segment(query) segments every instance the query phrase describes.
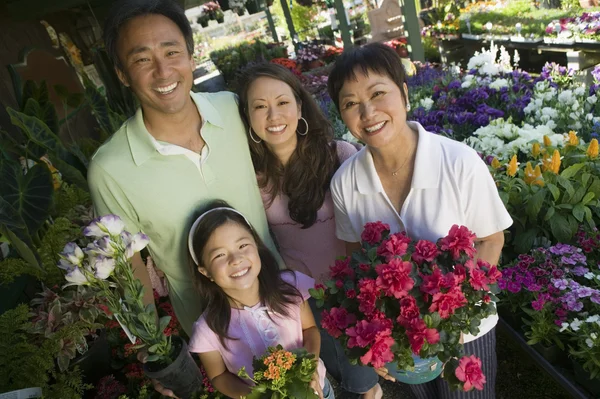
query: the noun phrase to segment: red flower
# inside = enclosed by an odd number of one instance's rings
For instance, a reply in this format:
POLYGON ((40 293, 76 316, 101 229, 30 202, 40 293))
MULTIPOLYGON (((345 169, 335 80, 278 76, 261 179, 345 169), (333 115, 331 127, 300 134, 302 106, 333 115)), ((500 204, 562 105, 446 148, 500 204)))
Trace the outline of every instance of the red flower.
POLYGON ((127 379, 131 380, 132 379, 144 379, 145 377, 142 364, 140 363, 132 363, 127 365, 126 365, 124 369, 124 373, 127 379))
POLYGON ((388 324, 383 321, 375 319, 371 321, 363 320, 358 321, 355 326, 348 328, 345 332, 349 337, 348 344, 347 342, 348 348, 359 347, 363 348, 374 343, 378 339, 391 336, 391 330, 388 324))
POLYGON ((424 343, 426 342, 429 344, 435 344, 439 342, 440 338, 439 334, 437 330, 433 328, 427 328, 426 323, 421 319, 417 318, 412 320, 409 327, 407 329, 406 333, 409 339, 413 353, 418 355, 424 343))
POLYGON ((502 277, 502 274, 498 269, 496 265, 490 267, 487 273, 487 277, 489 282, 489 284, 495 284, 500 277, 502 277))
POLYGON ((395 256, 402 256, 407 253, 408 246, 411 241, 404 231, 400 233, 397 233, 391 236, 380 245, 377 250, 377 254, 386 258, 387 262, 395 256))
POLYGON ((97 307, 103 311, 108 317, 112 316, 112 312, 109 310, 108 306, 107 306, 103 304, 98 304, 97 307))
POLYGON ((115 320, 110 320, 105 323, 105 326, 107 329, 120 328, 120 324, 115 320))
POLYGON ((342 288, 344 284, 342 280, 336 280, 335 285, 338 289, 341 289, 342 288))
POLYGON ((464 226, 453 225, 450 230, 447 236, 440 240, 440 246, 441 250, 450 252, 454 260, 458 260, 462 252, 472 257, 475 253, 475 249, 473 245, 476 237, 469 229, 464 226))
POLYGON ((462 264, 458 264, 454 266, 454 268, 453 272, 455 280, 457 284, 461 284, 466 278, 466 269, 462 264))
POLYGON ((367 264, 360 264, 359 267, 362 271, 369 272, 367 271, 371 270, 371 265, 367 264))
POLYGON ((382 289, 385 294, 397 298, 405 297, 413 287, 415 282, 410 276, 413 267, 412 263, 398 258, 392 258, 388 264, 381 264, 376 267, 376 271, 378 275, 376 282, 377 286, 382 289))
POLYGON ((382 324, 382 328, 392 330, 393 326, 393 321, 390 319, 386 317, 385 313, 382 312, 378 310, 375 310, 368 320, 369 321, 376 321, 382 324))
POLYGON ((379 295, 379 289, 377 288, 376 281, 372 279, 365 279, 360 280, 358 285, 359 291, 357 298, 359 301, 359 310, 366 315, 372 314, 375 309, 376 301, 379 295))
POLYGON ((413 320, 420 317, 420 312, 415 298, 411 296, 406 296, 400 300, 400 314, 397 319, 398 323, 407 328, 413 320))
POLYGON ((365 226, 363 231, 361 235, 361 240, 366 242, 372 245, 376 245, 381 241, 383 233, 387 231, 389 232, 389 225, 379 221, 374 223, 367 223, 365 226))
POLYGON ((484 295, 483 300, 484 304, 485 302, 486 304, 491 302, 491 297, 488 295, 484 295))
POLYGON ((352 299, 356 297, 356 291, 354 289, 350 289, 346 291, 346 297, 352 299))
POLYGON ((362 356, 360 358, 362 364, 367 365, 371 364, 373 368, 378 368, 382 367, 386 364, 394 360, 394 355, 391 349, 395 342, 391 336, 380 336, 371 346, 367 352, 362 356))
POLYGON ((467 300, 462 292, 459 287, 457 287, 446 293, 442 293, 440 292, 433 295, 432 303, 429 308, 430 312, 438 311, 439 314, 442 319, 446 319, 454 314, 455 310, 467 304, 467 300))
POLYGON ((325 309, 322 313, 321 325, 332 337, 337 338, 342 335, 343 330, 356 321, 356 315, 348 313, 347 309, 341 308, 332 308, 329 312, 325 309))
POLYGON ((326 290, 326 286, 320 283, 317 284, 316 283, 314 288, 317 290, 321 289, 326 290))
POLYGON ((412 255, 412 260, 416 262, 420 266, 424 261, 428 262, 432 262, 439 254, 438 248, 435 243, 425 240, 419 240, 415 246, 414 251, 412 255))
POLYGON ((486 382, 486 378, 481 368, 481 360, 473 355, 469 356, 465 356, 459 360, 459 364, 455 372, 456 377, 465 384, 463 387, 464 391, 469 391, 474 388, 478 390, 483 390, 483 386, 486 382))
POLYGON ((488 291, 489 289, 488 283, 489 283, 485 272, 479 269, 474 269, 470 271, 470 277, 469 282, 472 288, 476 290, 483 290, 488 291))
POLYGON ((330 274, 332 278, 343 278, 347 276, 350 278, 354 278, 354 272, 350 266, 350 257, 346 257, 345 259, 340 260, 336 260, 334 266, 330 266, 330 274))
POLYGON ((419 288, 421 292, 426 293, 432 295, 438 293, 442 284, 443 276, 439 268, 435 267, 431 275, 422 275, 422 282, 419 288))

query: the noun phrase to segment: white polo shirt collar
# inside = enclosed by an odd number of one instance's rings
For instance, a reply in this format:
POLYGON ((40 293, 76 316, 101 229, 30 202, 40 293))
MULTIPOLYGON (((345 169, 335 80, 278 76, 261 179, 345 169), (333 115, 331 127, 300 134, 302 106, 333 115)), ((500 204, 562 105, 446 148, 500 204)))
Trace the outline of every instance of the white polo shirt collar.
MULTIPOLYGON (((417 122, 408 121, 407 123, 410 128, 417 131, 418 135, 418 141, 416 153, 414 170, 411 187, 415 189, 438 188, 440 183, 440 175, 442 166, 441 145, 438 140, 432 140, 432 133, 428 132, 417 122)), ((384 190, 374 164, 373 157, 369 149, 365 146, 356 157, 361 166, 355 169, 357 178, 357 188, 360 193, 366 195, 385 192, 384 190)))

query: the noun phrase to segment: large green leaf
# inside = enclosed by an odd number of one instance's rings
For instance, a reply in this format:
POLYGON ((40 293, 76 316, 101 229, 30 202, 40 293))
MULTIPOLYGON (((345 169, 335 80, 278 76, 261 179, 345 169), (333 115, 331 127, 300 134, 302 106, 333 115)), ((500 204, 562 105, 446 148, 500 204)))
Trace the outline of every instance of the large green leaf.
POLYGON ((111 134, 116 130, 114 127, 110 117, 110 109, 107 101, 103 95, 92 85, 86 85, 85 96, 91 107, 92 111, 96 118, 99 124, 101 129, 106 133, 111 134))
POLYGON ((53 133, 57 134, 59 129, 58 124, 58 116, 55 108, 53 104, 49 102, 44 103, 40 103, 34 99, 30 97, 27 101, 22 111, 24 114, 35 117, 39 119, 44 122, 53 133))
POLYGON ((44 222, 48 219, 53 197, 53 185, 51 173, 45 163, 38 163, 28 170, 24 175, 21 168, 18 163, 4 162, 0 171, 0 194, 4 200, 14 208, 22 219, 30 235, 34 235, 44 222))
POLYGON ((562 215, 557 212, 549 221, 551 231, 554 236, 555 240, 551 240, 553 241, 567 243, 572 237, 572 233, 570 224, 568 219, 562 215))
POLYGON ((30 239, 28 237, 25 241, 18 237, 17 234, 0 223, 0 235, 7 238, 8 242, 13 246, 21 258, 26 261, 29 265, 42 271, 45 271, 39 260, 37 253, 34 248, 35 248, 30 239))
POLYGON ((43 267, 41 266, 25 223, 15 208, 8 202, 0 196, 0 235, 4 236, 22 258, 32 266, 43 270, 43 267))

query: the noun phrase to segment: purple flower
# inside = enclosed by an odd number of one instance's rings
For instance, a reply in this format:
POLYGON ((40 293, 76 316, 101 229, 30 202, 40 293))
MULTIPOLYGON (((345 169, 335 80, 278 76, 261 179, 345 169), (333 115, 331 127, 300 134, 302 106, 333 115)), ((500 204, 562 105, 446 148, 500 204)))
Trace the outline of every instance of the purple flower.
POLYGON ((564 273, 563 271, 559 269, 556 269, 552 271, 552 276, 557 279, 561 279, 559 278, 563 277, 564 273))
POLYGON ((600 293, 599 291, 595 291, 591 296, 590 299, 593 303, 598 304, 600 304, 600 293))
POLYGON ((580 298, 590 297, 594 292, 595 290, 592 289, 588 287, 581 287, 576 291, 576 295, 580 298))
POLYGON ((552 281, 554 285, 554 287, 560 290, 564 290, 566 289, 568 285, 568 281, 564 279, 558 279, 552 281))
POLYGON ((539 298, 538 299, 534 301, 533 300, 531 304, 534 310, 539 311, 540 311, 543 309, 545 302, 543 299, 539 298))
POLYGON ((533 292, 537 292, 541 290, 542 288, 539 284, 533 283, 534 284, 530 284, 527 286, 526 287, 529 291, 533 292))
POLYGON ((572 253, 576 251, 576 248, 566 244, 559 243, 554 246, 553 246, 548 249, 552 254, 557 255, 561 255, 568 254, 572 253))
POLYGON ((582 276, 589 272, 589 269, 585 267, 581 266, 577 266, 572 271, 574 275, 578 276, 582 276))
POLYGON ((507 288, 509 292, 513 293, 517 293, 519 292, 521 288, 519 283, 512 281, 510 283, 509 281, 507 288))

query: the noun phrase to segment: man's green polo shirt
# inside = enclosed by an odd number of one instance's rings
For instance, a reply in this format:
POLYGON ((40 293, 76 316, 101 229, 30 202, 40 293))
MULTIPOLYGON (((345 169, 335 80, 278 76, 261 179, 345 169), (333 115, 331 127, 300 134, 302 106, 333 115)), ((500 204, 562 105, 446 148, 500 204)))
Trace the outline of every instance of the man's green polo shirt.
POLYGON ((178 318, 187 334, 191 334, 192 326, 199 316, 202 308, 201 300, 194 287, 188 253, 187 238, 190 227, 202 208, 212 200, 219 199, 224 200, 247 217, 267 246, 278 256, 268 230, 268 226, 249 151, 244 125, 239 116, 236 100, 232 92, 214 93, 190 93, 204 121, 201 133, 208 149, 203 151, 201 165, 196 165, 185 155, 163 155, 158 152, 155 141, 145 127, 141 109, 131 118, 105 143, 98 149, 89 166, 88 177, 92 198, 97 215, 115 214, 121 217, 131 233, 142 231, 150 237, 149 251, 155 263, 165 274, 169 283, 171 301, 178 318))

